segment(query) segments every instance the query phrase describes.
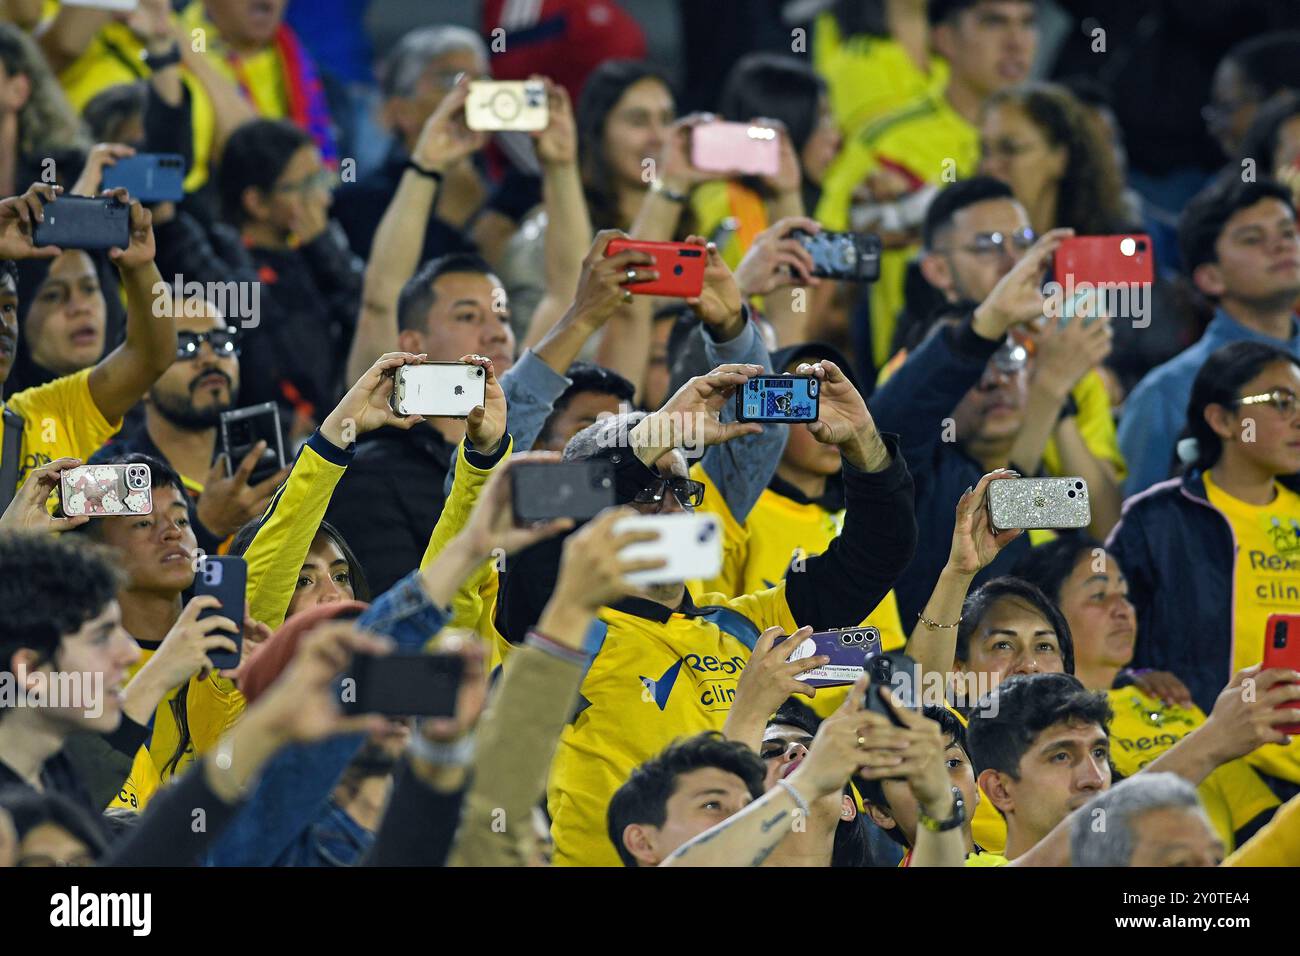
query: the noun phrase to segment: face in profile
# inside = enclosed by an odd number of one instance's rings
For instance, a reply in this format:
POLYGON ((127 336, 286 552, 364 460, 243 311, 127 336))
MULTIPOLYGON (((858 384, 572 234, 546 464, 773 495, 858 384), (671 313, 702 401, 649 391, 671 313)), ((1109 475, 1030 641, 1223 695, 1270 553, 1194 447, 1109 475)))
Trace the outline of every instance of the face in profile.
POLYGON ((625 828, 623 836, 624 844, 641 866, 656 866, 685 843, 736 813, 751 801, 751 795, 743 780, 734 774, 714 767, 703 767, 678 775, 673 795, 667 800, 665 822, 659 827, 643 824, 632 824, 625 828))

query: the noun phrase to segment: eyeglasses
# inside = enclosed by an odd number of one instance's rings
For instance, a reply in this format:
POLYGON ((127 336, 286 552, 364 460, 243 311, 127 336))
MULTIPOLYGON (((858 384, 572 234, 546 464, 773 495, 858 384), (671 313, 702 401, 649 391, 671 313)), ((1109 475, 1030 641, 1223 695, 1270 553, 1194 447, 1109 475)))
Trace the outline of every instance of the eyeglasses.
POLYGON ((287 193, 291 192, 304 193, 314 190, 323 191, 332 191, 336 184, 336 176, 331 170, 323 169, 310 174, 297 182, 277 184, 273 187, 273 191, 281 193, 287 193))
POLYGON ((197 359, 203 343, 208 342, 219 358, 238 357, 240 351, 236 338, 236 333, 230 330, 217 330, 203 333, 178 332, 176 359, 182 361, 197 359))
POLYGON ((1297 395, 1289 390, 1285 389, 1277 389, 1271 392, 1253 395, 1237 399, 1233 404, 1242 405, 1272 405, 1287 421, 1295 416, 1297 408, 1297 395))
MULTIPOLYGON (((989 232, 976 234, 970 243, 956 248, 973 255, 985 256, 1006 254, 1013 245, 1020 253, 1028 250, 1034 243, 1037 237, 1031 226, 1011 232, 989 232)), ((940 252, 951 252, 953 248, 934 250, 940 252)))
POLYGON ((664 500, 665 492, 670 489, 682 508, 698 508, 704 500, 705 488, 703 483, 682 477, 658 478, 634 494, 632 501, 639 504, 661 504, 664 500))

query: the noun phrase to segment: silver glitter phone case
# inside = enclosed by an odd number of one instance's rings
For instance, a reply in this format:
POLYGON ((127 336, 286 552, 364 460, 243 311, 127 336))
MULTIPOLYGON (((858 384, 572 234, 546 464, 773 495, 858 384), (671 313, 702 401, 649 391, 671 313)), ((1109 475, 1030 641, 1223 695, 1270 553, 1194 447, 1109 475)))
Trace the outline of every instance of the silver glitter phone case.
POLYGON ((995 531, 1015 529, 1062 529, 1087 527, 1091 522, 1090 506, 1086 482, 1080 477, 1003 479, 989 483, 987 497, 990 523, 995 531))

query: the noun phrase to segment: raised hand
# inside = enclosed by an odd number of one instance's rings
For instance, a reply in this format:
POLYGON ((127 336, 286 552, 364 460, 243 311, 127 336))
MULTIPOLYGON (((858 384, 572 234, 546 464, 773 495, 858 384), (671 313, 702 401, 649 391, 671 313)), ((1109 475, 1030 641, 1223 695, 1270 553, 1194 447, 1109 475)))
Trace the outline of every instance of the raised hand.
POLYGON ((485 558, 497 549, 506 554, 513 554, 542 540, 572 528, 574 524, 572 519, 562 518, 522 528, 515 523, 510 472, 523 463, 560 462, 561 454, 554 452, 528 452, 518 454, 497 466, 483 488, 460 538, 470 549, 477 561, 485 558))
POLYGON ((131 199, 126 189, 120 187, 115 189, 102 191, 101 196, 110 196, 125 204, 129 204, 129 243, 126 249, 115 247, 109 250, 109 258, 121 269, 135 269, 153 262, 155 254, 155 243, 152 227, 152 213, 137 200, 131 199))
POLYGON ((629 249, 607 257, 605 253, 610 241, 616 238, 629 238, 620 230, 601 230, 595 237, 593 244, 583 262, 574 304, 571 310, 574 317, 594 330, 602 326, 625 304, 631 302, 632 294, 627 288, 627 283, 656 280, 660 273, 652 267, 655 259, 647 253, 629 249))
POLYGON ((17 491, 0 518, 0 531, 15 531, 55 533, 71 530, 91 520, 85 515, 70 517, 55 517, 50 514, 47 507, 48 498, 60 484, 62 473, 83 463, 77 458, 60 458, 32 470, 24 483, 17 491))
POLYGON ((797 369, 798 374, 814 376, 820 384, 818 420, 806 426, 816 440, 823 444, 838 446, 845 459, 856 468, 867 471, 879 471, 888 465, 889 457, 862 396, 841 369, 832 361, 824 359, 814 363, 801 363, 797 369))
POLYGON ((975 487, 964 492, 957 504, 956 517, 948 565, 954 572, 971 577, 993 561, 1001 550, 1022 533, 1020 528, 995 533, 989 523, 987 504, 988 487, 992 481, 1019 478, 1019 473, 1003 467, 983 476, 975 487))
POLYGON ((707 447, 761 431, 763 427, 756 423, 720 422, 720 413, 728 401, 732 400, 736 390, 751 378, 763 372, 761 366, 749 364, 725 364, 704 375, 691 378, 660 409, 635 426, 629 436, 629 441, 640 461, 651 467, 669 450, 691 443, 697 446, 707 447))
POLYGON ((806 217, 785 217, 759 233, 737 268, 735 280, 743 296, 767 295, 780 288, 796 285, 816 286, 822 281, 811 274, 815 266, 811 255, 799 240, 788 237, 792 230, 802 230, 811 234, 817 234, 822 228, 817 221, 806 217))
POLYGON ((484 404, 471 410, 466 419, 467 435, 477 451, 487 455, 494 454, 505 435, 507 423, 507 408, 504 392, 495 376, 492 360, 480 355, 461 356, 460 362, 476 365, 485 370, 485 393, 484 404))
POLYGON ((1073 229, 1054 229, 1041 236, 1008 273, 1001 278, 986 298, 975 310, 974 329, 981 337, 991 340, 1000 340, 1013 325, 1029 322, 1044 315, 1045 301, 1042 291, 1042 278, 1050 258, 1062 241, 1074 234, 1073 229))
POLYGON ((396 369, 405 365, 419 365, 427 356, 403 352, 390 352, 380 357, 358 380, 344 396, 320 427, 321 434, 338 447, 345 448, 360 435, 381 427, 390 426, 405 430, 425 419, 419 415, 402 416, 393 411, 390 401, 394 386, 394 376, 396 369))
POLYGON ((293 466, 286 466, 254 486, 248 480, 266 448, 266 441, 259 441, 245 456, 233 473, 228 475, 226 455, 219 456, 210 469, 196 507, 197 518, 207 530, 220 537, 232 534, 249 521, 263 514, 280 484, 288 477, 293 466))
POLYGON ((425 122, 411 157, 423 168, 442 172, 486 146, 487 134, 481 131, 472 131, 465 125, 464 106, 469 90, 469 78, 463 75, 425 122))
POLYGON ((534 139, 539 160, 545 165, 559 165, 575 163, 577 159, 577 137, 576 126, 568 94, 565 88, 548 79, 535 75, 530 79, 542 81, 546 88, 548 107, 548 124, 546 128, 532 134, 534 139))
POLYGON ((700 296, 686 299, 687 303, 701 320, 715 332, 715 338, 726 341, 739 332, 742 320, 741 295, 735 278, 719 253, 715 244, 699 236, 693 235, 687 238, 686 243, 705 248, 707 257, 702 288, 700 296))
POLYGON ((43 204, 54 200, 64 190, 59 186, 35 182, 24 194, 0 200, 0 259, 54 258, 63 252, 58 246, 35 246, 33 238, 36 225, 44 221, 43 204))

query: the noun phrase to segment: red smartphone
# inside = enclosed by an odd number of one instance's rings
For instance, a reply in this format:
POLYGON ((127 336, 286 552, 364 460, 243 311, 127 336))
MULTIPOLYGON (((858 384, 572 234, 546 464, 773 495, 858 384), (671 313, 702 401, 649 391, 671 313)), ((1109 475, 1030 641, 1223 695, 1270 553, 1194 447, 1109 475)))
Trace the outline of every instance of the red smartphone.
POLYGON ((607 244, 605 255, 609 257, 628 250, 647 253, 654 258, 654 264, 640 267, 656 269, 660 275, 657 280, 628 283, 624 286, 634 294, 686 298, 696 297, 701 295, 708 252, 704 247, 685 243, 646 241, 615 238, 607 244))
POLYGON ((1148 284, 1154 282, 1154 256, 1150 236, 1144 234, 1077 236, 1063 240, 1054 253, 1054 279, 1065 286, 1070 275, 1074 285, 1086 282, 1093 285, 1105 283, 1126 284, 1148 284))
MULTIPOLYGON (((1286 668, 1300 672, 1300 615, 1274 613, 1267 618, 1264 652, 1262 664, 1263 669, 1276 668, 1286 668)), ((1288 734, 1300 734, 1300 722, 1293 724, 1276 725, 1276 729, 1288 734)), ((1280 706, 1300 711, 1300 701, 1293 701, 1280 706)))

